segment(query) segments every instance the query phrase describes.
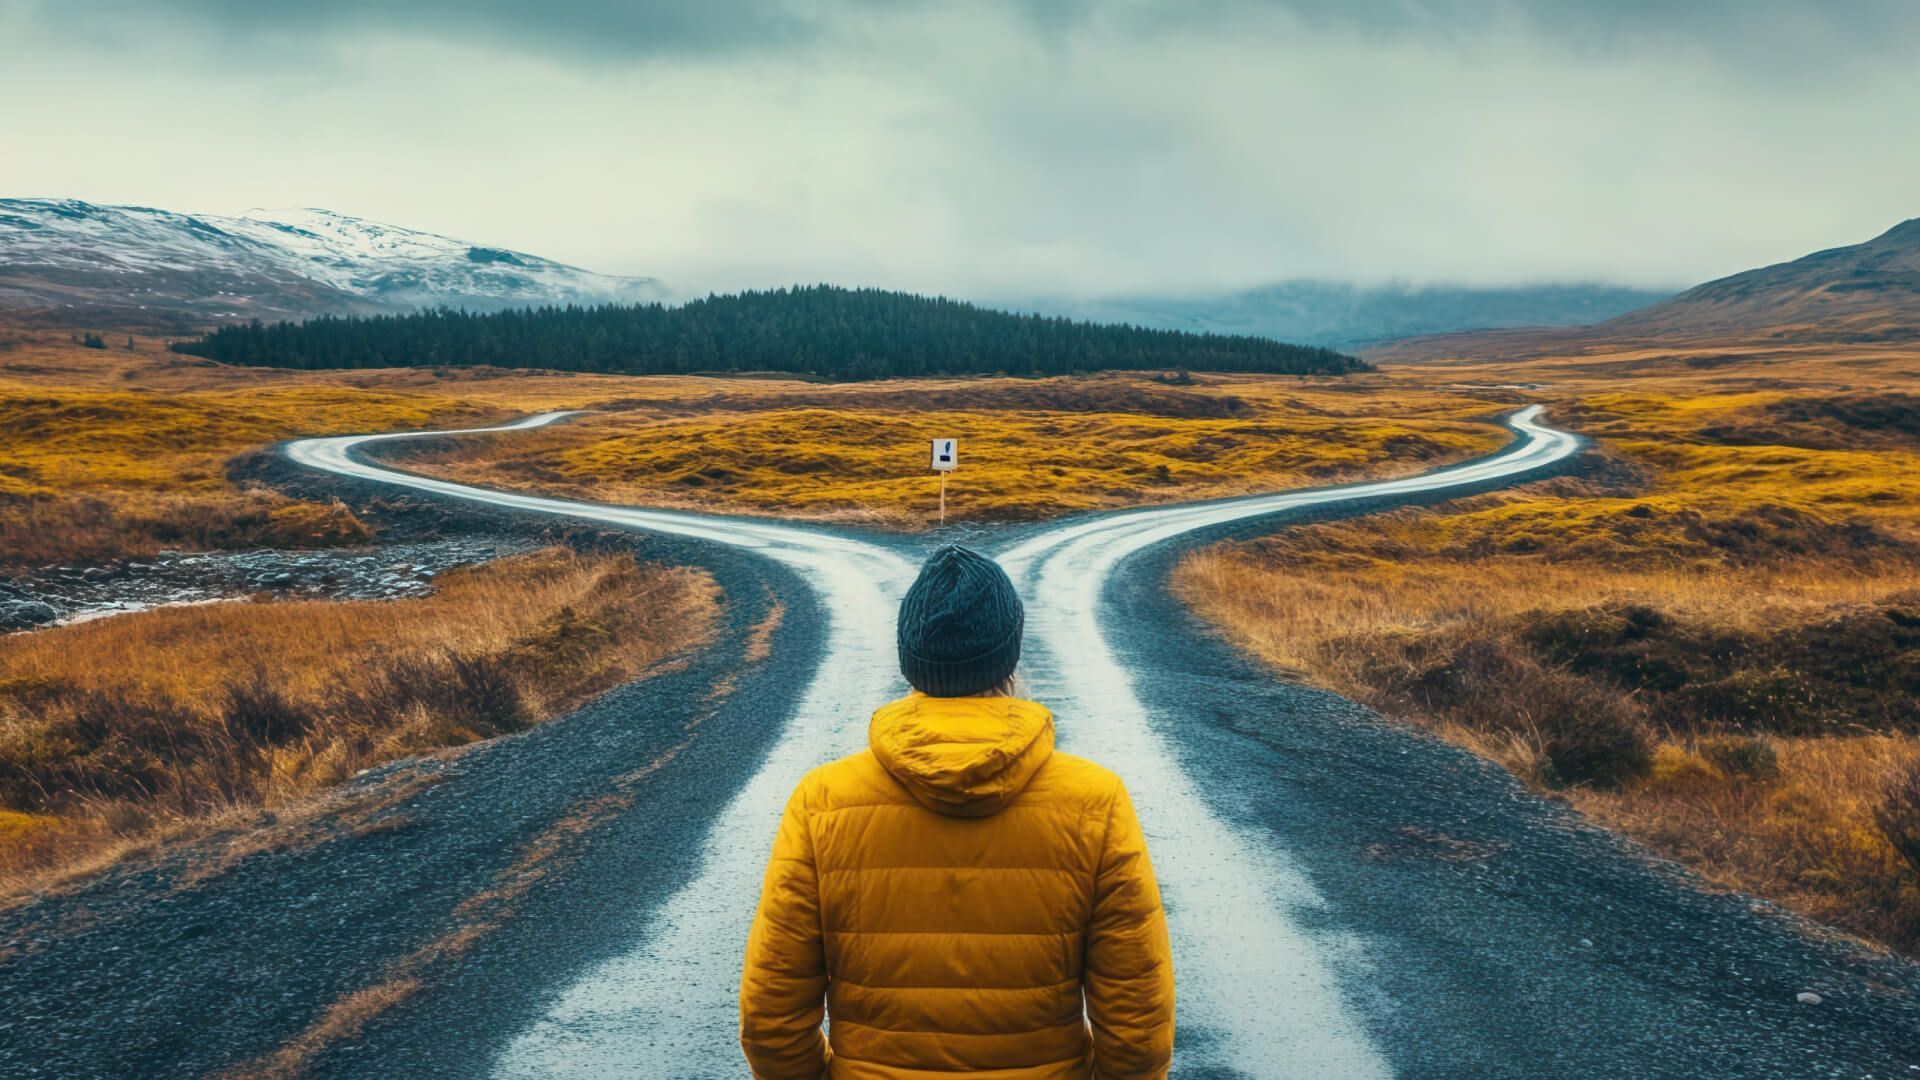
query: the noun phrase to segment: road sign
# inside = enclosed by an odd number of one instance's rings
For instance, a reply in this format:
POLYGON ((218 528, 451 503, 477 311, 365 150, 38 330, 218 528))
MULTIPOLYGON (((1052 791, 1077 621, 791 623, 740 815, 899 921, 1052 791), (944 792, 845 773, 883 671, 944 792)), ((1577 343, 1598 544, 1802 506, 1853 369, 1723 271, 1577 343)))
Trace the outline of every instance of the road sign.
POLYGON ((937 471, 949 471, 957 468, 957 439, 935 439, 932 443, 932 451, 931 468, 937 471))

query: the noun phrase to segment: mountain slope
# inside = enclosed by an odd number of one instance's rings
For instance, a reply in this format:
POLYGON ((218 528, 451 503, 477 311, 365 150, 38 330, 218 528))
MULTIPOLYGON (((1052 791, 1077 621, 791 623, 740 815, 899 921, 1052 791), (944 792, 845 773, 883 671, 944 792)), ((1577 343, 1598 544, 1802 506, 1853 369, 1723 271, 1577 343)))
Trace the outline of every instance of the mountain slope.
POLYGON ((1866 243, 1826 250, 1789 262, 1748 271, 1703 284, 1662 303, 1612 319, 1593 328, 1598 333, 1628 337, 1757 336, 1780 341, 1836 341, 1847 342, 1908 341, 1920 338, 1920 217, 1905 222, 1866 243))
POLYGON ((600 275, 542 258, 320 210, 251 211, 239 217, 189 215, 142 207, 96 205, 76 200, 0 199, 0 308, 48 310, 59 315, 108 317, 142 323, 189 325, 238 319, 402 312, 444 304, 486 310, 525 305, 647 302, 664 298, 665 290, 653 279, 600 275))
POLYGON ((1249 334, 1335 348, 1344 348, 1409 336, 1520 326, 1558 327, 1590 324, 1663 300, 1672 293, 1595 284, 1556 284, 1497 288, 1393 285, 1370 287, 1331 281, 1295 280, 1231 294, 1208 296, 1142 296, 1087 299, 1042 299, 991 305, 1103 322, 1123 322, 1152 328, 1230 334, 1249 334))
POLYGON ((1920 217, 1905 222, 1864 243, 1820 251, 1792 261, 1754 269, 1705 283, 1664 301, 1593 325, 1564 329, 1511 329, 1405 338, 1365 350, 1368 360, 1391 363, 1461 360, 1510 360, 1616 352, 1626 349, 1707 350, 1731 346, 1746 350, 1773 348, 1788 350, 1837 345, 1920 345, 1920 217))

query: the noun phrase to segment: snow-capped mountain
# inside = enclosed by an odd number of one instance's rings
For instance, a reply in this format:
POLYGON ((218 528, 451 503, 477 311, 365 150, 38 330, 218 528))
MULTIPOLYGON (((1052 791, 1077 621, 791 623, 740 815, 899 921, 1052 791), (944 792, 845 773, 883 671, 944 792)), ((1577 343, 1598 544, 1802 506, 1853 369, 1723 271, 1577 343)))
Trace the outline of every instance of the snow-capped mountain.
POLYGON ((667 291, 654 279, 602 275, 523 253, 318 210, 252 210, 238 217, 191 215, 141 207, 96 205, 76 200, 0 199, 0 307, 50 309, 56 313, 96 313, 159 323, 400 311, 443 305, 480 309, 549 304, 635 303, 666 299, 667 291))

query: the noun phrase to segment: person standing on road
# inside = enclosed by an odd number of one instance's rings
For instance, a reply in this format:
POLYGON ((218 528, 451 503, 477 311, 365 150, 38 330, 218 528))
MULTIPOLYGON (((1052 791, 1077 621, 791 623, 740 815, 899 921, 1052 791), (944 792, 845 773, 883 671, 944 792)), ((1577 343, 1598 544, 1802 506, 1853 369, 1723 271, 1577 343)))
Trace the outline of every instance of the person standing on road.
POLYGON ((1174 1032, 1174 984, 1164 913, 1140 827, 1120 778, 1094 763, 1055 751, 1051 712, 1013 694, 1024 616, 1012 583, 996 563, 961 546, 946 546, 932 555, 901 603, 897 631, 901 670, 914 692, 873 714, 868 750, 810 771, 786 805, 750 932, 741 984, 741 1042, 756 1080, 925 1080, 949 1074, 989 1075, 996 1080, 1147 1080, 1168 1074, 1174 1032))

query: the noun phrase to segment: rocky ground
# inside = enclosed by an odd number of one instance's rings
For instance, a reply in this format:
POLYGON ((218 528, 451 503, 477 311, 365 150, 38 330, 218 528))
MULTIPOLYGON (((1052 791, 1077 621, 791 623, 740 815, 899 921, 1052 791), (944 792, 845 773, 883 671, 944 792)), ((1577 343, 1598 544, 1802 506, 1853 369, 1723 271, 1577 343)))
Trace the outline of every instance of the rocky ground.
POLYGON ((611 540, 629 548, 636 543, 630 534, 613 535, 603 527, 500 513, 482 507, 444 503, 311 474, 290 465, 277 452, 263 451, 235 458, 228 475, 236 484, 266 484, 294 498, 345 498, 380 540, 373 545, 336 549, 196 552, 162 551, 155 556, 98 564, 55 565, 0 575, 0 635, 168 605, 236 600, 301 598, 378 599, 421 595, 431 590, 433 579, 447 570, 555 544, 589 547, 611 540))
POLYGON ((19 631, 92 619, 160 606, 262 598, 384 599, 420 595, 431 590, 433 578, 449 569, 526 551, 535 545, 524 538, 466 537, 320 551, 265 550, 203 553, 161 552, 156 557, 91 566, 51 566, 10 578, 0 578, 0 631, 19 631))

